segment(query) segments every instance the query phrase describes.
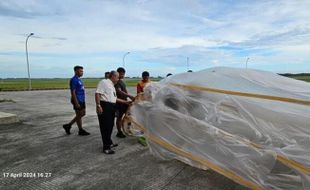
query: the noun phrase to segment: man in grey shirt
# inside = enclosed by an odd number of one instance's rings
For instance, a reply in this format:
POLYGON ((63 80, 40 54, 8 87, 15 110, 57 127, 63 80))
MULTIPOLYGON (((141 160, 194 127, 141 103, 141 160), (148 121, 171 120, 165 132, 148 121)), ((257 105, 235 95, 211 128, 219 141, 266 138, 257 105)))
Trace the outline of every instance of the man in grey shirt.
MULTIPOLYGON (((117 97, 118 98, 127 101, 127 98, 130 98, 133 102, 134 98, 135 97, 127 93, 126 85, 123 80, 125 76, 125 69, 121 67, 120 66, 117 70, 117 71, 119 74, 119 79, 115 86, 117 97)), ((119 103, 117 103, 116 106, 117 111, 116 112, 117 121, 116 122, 118 132, 116 136, 120 138, 124 138, 126 137, 123 133, 121 127, 122 129, 122 118, 123 116, 126 112, 128 108, 128 105, 119 103)))

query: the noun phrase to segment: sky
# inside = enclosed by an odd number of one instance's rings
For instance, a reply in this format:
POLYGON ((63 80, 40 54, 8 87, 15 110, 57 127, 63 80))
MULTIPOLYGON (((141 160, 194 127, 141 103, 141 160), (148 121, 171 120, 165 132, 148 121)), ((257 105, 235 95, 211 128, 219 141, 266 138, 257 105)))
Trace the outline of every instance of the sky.
POLYGON ((115 70, 119 67, 125 65, 126 75, 131 77, 140 76, 142 72, 146 70, 150 72, 151 76, 164 76, 168 73, 175 74, 185 72, 189 69, 196 71, 219 66, 245 68, 248 61, 248 68, 270 71, 276 73, 295 73, 310 72, 310 0, 271 0, 267 1, 243 0, 125 0, 55 0, 51 1, 41 0, 0 0, 0 78, 27 78, 27 66, 25 48, 26 37, 31 33, 35 34, 28 39, 28 46, 31 78, 70 78, 73 74, 73 66, 78 65, 84 66, 84 77, 102 77, 106 71, 115 70))

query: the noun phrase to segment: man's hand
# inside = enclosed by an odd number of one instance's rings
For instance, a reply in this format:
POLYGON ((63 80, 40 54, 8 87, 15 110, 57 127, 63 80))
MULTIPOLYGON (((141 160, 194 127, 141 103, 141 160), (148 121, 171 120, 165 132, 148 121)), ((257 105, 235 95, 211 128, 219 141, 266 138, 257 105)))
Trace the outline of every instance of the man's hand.
POLYGON ((96 109, 97 114, 102 114, 103 110, 101 106, 99 104, 98 106, 97 104, 96 109))
POLYGON ((133 101, 135 100, 135 97, 130 95, 129 94, 129 98, 133 101))
POLYGON ((126 104, 130 106, 131 105, 133 101, 126 101, 126 104))
POLYGON ((76 104, 75 106, 79 111, 81 108, 80 104, 76 104))

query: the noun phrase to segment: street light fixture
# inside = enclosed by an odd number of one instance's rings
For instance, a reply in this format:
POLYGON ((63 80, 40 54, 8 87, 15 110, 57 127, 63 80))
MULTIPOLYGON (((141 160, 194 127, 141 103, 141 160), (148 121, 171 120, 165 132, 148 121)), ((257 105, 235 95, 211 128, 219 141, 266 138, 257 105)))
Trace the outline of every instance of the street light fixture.
POLYGON ((247 65, 250 58, 248 57, 246 61, 246 67, 247 69, 247 65))
POLYGON ((28 49, 27 44, 28 46, 28 41, 29 37, 34 35, 34 33, 31 33, 27 36, 25 45, 26 49, 26 58, 27 64, 28 78, 28 86, 29 84, 28 88, 29 92, 32 88, 30 74, 29 64, 28 53, 28 49))
POLYGON ((124 54, 123 59, 123 66, 125 69, 125 57, 129 54, 131 53, 129 52, 128 52, 124 54))

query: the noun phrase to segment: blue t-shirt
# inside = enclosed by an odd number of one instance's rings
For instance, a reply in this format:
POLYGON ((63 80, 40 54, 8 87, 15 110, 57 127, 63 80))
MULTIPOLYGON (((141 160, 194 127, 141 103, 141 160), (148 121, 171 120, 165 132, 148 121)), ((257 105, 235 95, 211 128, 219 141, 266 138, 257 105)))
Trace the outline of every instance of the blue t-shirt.
POLYGON ((82 81, 79 77, 75 76, 71 78, 70 83, 70 88, 71 90, 75 90, 75 93, 77 97, 78 102, 85 102, 85 93, 84 86, 82 81))

